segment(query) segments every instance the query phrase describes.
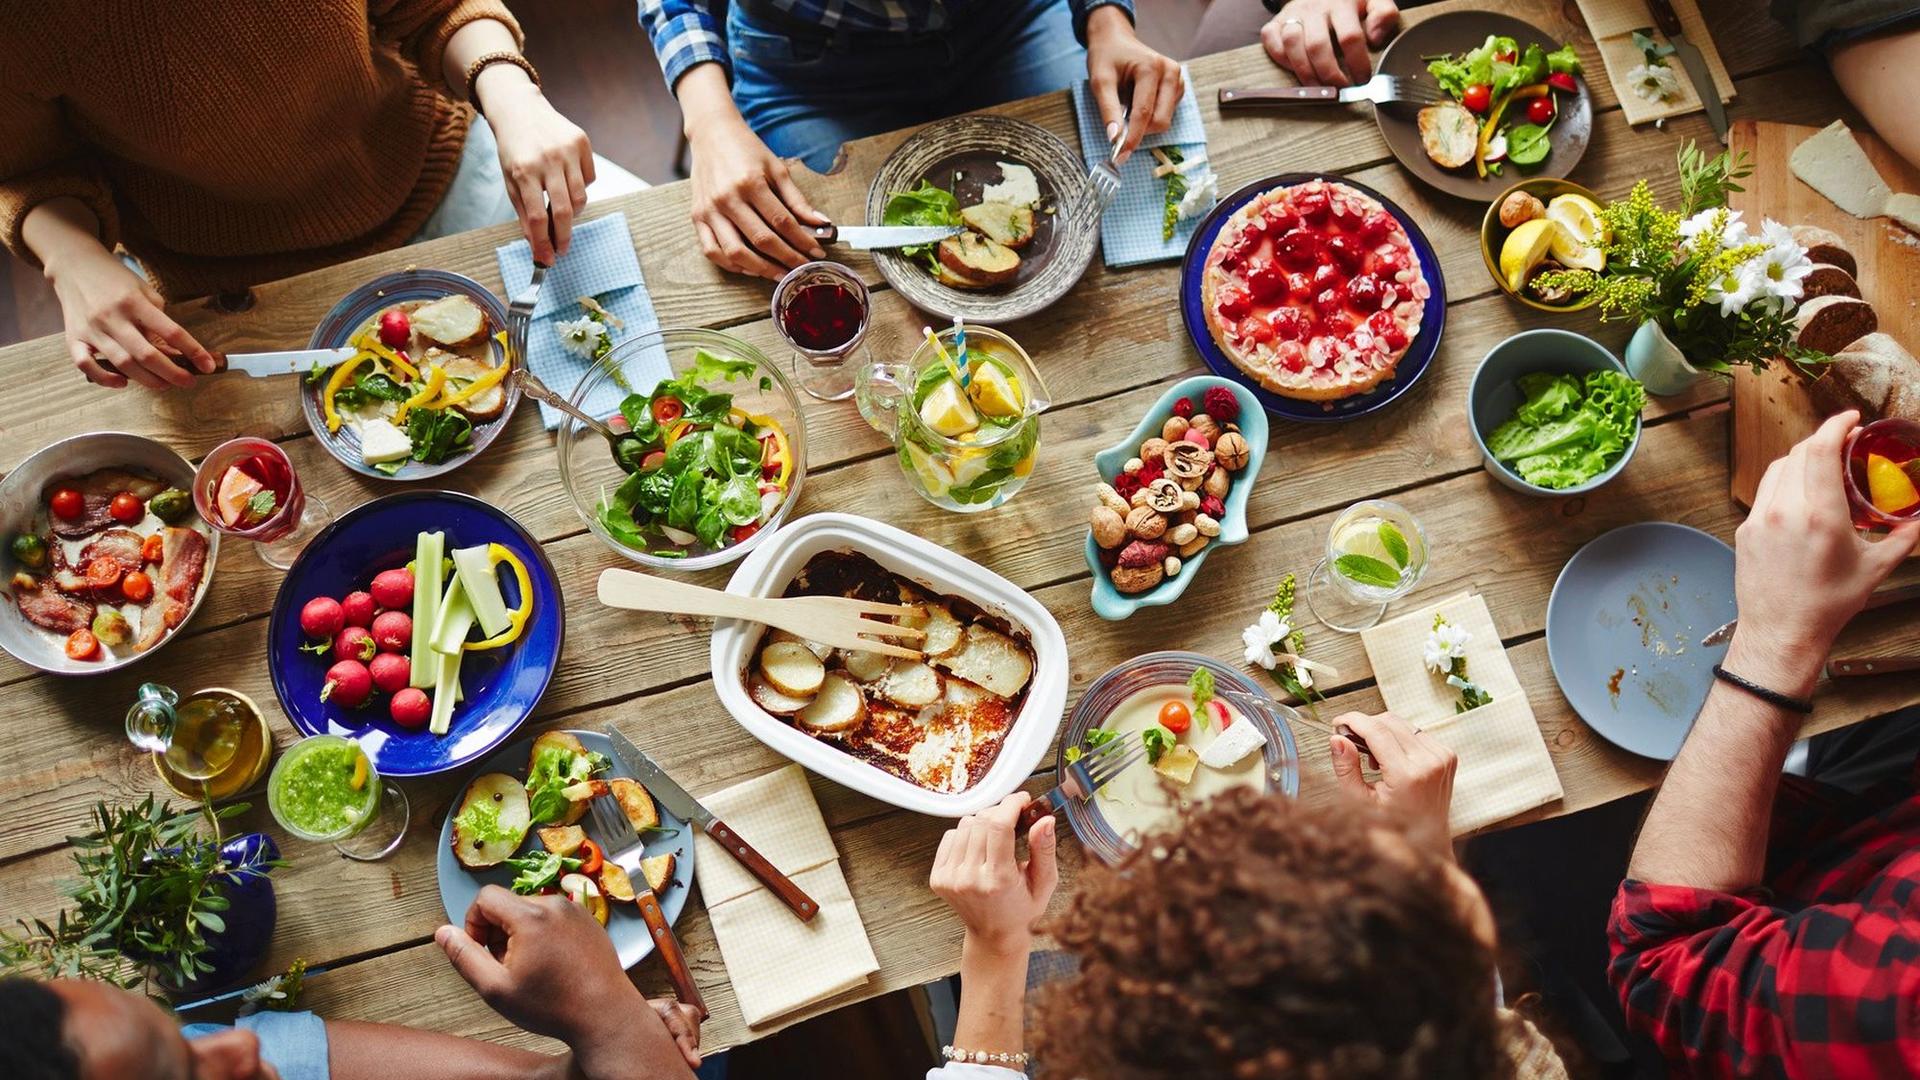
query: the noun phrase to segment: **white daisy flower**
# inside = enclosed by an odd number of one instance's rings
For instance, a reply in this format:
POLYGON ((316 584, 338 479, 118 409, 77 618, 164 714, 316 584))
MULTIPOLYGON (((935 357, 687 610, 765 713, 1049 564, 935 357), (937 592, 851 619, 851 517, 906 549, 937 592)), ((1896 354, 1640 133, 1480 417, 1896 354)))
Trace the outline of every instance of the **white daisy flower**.
POLYGON ((1721 247, 1730 248, 1749 242, 1750 238, 1740 211, 1717 208, 1700 211, 1679 224, 1678 233, 1683 241, 1696 241, 1704 238, 1717 240, 1721 247))
POLYGON ((1665 64, 1649 64, 1643 63, 1630 68, 1627 74, 1627 81, 1635 96, 1651 102, 1663 102, 1677 96, 1681 90, 1678 77, 1671 67, 1665 64))
POLYGON ((1751 261, 1759 280, 1760 295, 1789 303, 1799 301, 1803 291, 1803 280, 1812 270, 1813 264, 1805 248, 1794 241, 1789 228, 1768 218, 1763 222, 1760 240, 1767 244, 1767 250, 1751 261))
POLYGON ((554 323, 554 328, 564 348, 570 353, 590 358, 607 333, 605 325, 591 318, 584 317, 576 320, 561 320, 554 323))
POLYGON ((1244 658, 1246 663, 1258 665, 1270 671, 1276 667, 1275 646, 1283 644, 1291 633, 1291 628, 1272 611, 1262 611, 1256 623, 1245 628, 1242 634, 1242 639, 1245 649, 1244 658))
POLYGON ((1465 657, 1465 648, 1472 638, 1470 631, 1450 623, 1441 622, 1430 632, 1423 649, 1423 661, 1426 667, 1437 673, 1446 673, 1450 671, 1454 660, 1465 657))
POLYGON ((1755 260, 1736 268, 1711 285, 1707 291, 1706 298, 1711 302, 1717 303, 1721 316, 1730 318, 1764 295, 1765 273, 1755 260))

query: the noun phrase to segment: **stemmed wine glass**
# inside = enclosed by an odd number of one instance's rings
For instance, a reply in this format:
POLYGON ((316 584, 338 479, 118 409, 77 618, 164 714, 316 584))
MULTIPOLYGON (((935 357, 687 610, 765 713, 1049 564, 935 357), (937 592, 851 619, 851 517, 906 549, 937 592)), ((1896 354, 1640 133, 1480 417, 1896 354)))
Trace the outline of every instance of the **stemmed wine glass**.
POLYGON ((280 446, 266 439, 240 436, 218 446, 201 462, 194 477, 193 496, 199 515, 221 533, 255 542, 261 561, 277 569, 288 570, 309 540, 333 520, 325 501, 305 493, 291 459, 280 446))
POLYGON ((849 363, 868 330, 870 307, 867 287, 849 267, 832 261, 812 261, 793 269, 775 286, 771 307, 773 320, 783 340, 795 351, 791 363, 797 380, 808 394, 821 400, 840 401, 854 393, 853 364, 849 363))

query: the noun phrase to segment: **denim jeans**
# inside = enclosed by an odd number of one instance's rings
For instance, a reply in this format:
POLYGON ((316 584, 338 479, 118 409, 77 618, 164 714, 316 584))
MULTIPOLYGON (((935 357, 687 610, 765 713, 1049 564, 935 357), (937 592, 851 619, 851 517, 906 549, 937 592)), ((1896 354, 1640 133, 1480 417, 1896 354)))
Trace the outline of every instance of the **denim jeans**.
POLYGON ((1085 76, 1085 52, 1073 36, 1070 10, 1065 0, 979 0, 965 8, 965 20, 947 30, 914 35, 823 30, 817 35, 792 35, 784 28, 762 28, 737 4, 730 6, 726 37, 734 68, 733 96, 746 122, 778 156, 800 158, 817 173, 829 169, 842 142, 1067 87, 1085 76))

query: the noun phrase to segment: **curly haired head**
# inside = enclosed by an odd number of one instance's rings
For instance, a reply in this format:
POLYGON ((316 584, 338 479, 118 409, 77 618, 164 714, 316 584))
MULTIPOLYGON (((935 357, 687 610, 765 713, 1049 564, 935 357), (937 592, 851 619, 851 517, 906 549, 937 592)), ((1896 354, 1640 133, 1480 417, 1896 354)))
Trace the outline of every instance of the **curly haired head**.
POLYGON ((1406 845, 1382 819, 1349 808, 1319 808, 1239 790, 1212 800, 1176 833, 1152 837, 1122 867, 1089 873, 1053 936, 1079 963, 1078 973, 1040 995, 1035 1035, 1036 1055, 1053 1075, 1118 1080, 1218 1078, 1225 1080, 1497 1080, 1509 1074, 1494 1002, 1494 951, 1475 931, 1457 870, 1406 845))

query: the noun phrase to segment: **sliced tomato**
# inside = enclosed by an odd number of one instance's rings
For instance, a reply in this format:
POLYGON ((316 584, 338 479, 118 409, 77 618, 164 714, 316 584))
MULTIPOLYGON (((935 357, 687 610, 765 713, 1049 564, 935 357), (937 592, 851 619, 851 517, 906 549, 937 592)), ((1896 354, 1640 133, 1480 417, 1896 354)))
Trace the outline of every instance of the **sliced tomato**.
POLYGON ((66 640, 64 650, 68 658, 78 661, 96 660, 101 654, 101 647, 97 638, 90 630, 83 628, 72 632, 66 640))
POLYGON ((650 403, 650 410, 655 422, 663 424, 670 423, 680 418, 685 412, 685 408, 682 402, 677 398, 669 396, 655 399, 650 403))
POLYGON ((141 556, 143 563, 154 564, 161 562, 164 550, 164 540, 162 534, 156 533, 145 538, 142 543, 141 556))
POLYGON ((742 543, 757 533, 760 528, 760 523, 755 522, 747 524, 736 526, 731 530, 731 537, 734 543, 742 543))
POLYGON ((97 590, 110 589, 121 582, 124 571, 110 558, 96 558, 87 563, 85 573, 89 586, 97 590))
POLYGON ((604 863, 604 857, 602 851, 591 839, 584 840, 574 855, 582 861, 578 872, 591 876, 598 874, 604 863))
POLYGON ((153 586, 151 578, 145 572, 135 571, 125 575, 121 583, 122 592, 131 603, 146 603, 153 596, 153 586))
POLYGON ((84 497, 76 489, 62 488, 55 491, 50 498, 50 508, 56 516, 70 520, 80 518, 85 512, 84 497))

